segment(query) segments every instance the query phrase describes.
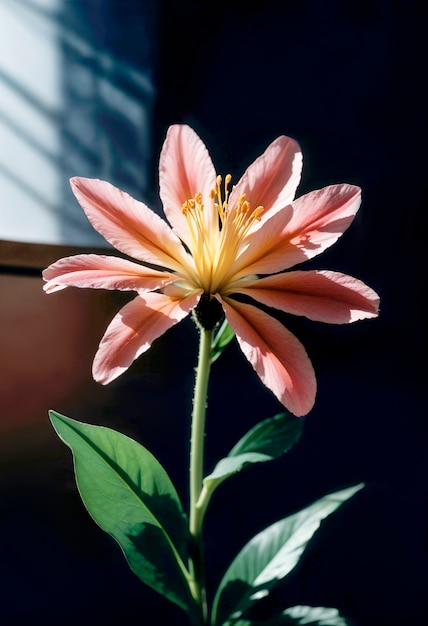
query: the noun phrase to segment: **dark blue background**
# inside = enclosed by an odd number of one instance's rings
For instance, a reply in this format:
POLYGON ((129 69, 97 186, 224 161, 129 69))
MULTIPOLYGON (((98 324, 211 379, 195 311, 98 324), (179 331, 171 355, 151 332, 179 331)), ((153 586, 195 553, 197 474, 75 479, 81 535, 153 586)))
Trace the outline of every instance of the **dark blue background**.
MULTIPOLYGON (((307 604, 338 607, 359 626, 406 626, 428 624, 427 509, 428 426, 425 407, 426 367, 425 263, 427 106, 426 81, 427 48, 425 3, 408 0, 362 2, 257 0, 252 3, 176 0, 161 2, 104 2, 108 22, 90 26, 114 55, 136 66, 152 63, 157 94, 154 112, 151 202, 157 205, 157 158, 167 127, 172 123, 189 122, 208 145, 218 171, 235 177, 281 133, 299 140, 305 159, 300 194, 338 181, 362 186, 363 204, 351 228, 334 247, 305 266, 347 272, 370 284, 381 296, 380 319, 340 328, 281 317, 304 343, 315 366, 319 387, 315 408, 305 419, 303 440, 282 460, 251 469, 221 487, 213 500, 206 526, 209 589, 211 594, 232 557, 255 532, 329 492, 364 480, 366 488, 323 526, 297 570, 264 608, 267 615, 280 605, 307 604), (143 55, 136 32, 138 19, 150 19, 150 57, 143 55)), ((0 567, 4 626, 27 624, 124 624, 187 623, 180 611, 146 588, 128 570, 116 545, 90 521, 76 493, 68 451, 38 465, 30 483, 31 464, 12 473, 4 490, 0 526, 4 540, 0 567)), ((197 337, 190 319, 168 333, 123 377, 111 385, 108 402, 95 419, 138 437, 162 462, 186 499, 189 422, 197 337)), ((207 465, 208 469, 255 423, 282 410, 273 397, 265 390, 234 344, 213 368, 207 424, 207 465)), ((95 420, 83 406, 76 419, 95 420)))

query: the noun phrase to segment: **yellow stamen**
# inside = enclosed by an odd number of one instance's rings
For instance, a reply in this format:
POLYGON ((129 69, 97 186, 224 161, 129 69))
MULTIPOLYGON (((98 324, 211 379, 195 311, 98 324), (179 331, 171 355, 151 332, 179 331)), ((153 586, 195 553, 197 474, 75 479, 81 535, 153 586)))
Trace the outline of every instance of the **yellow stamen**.
POLYGON ((231 181, 232 178, 230 174, 227 174, 225 178, 225 183, 224 187, 225 197, 223 204, 223 208, 227 213, 228 207, 229 189, 229 185, 231 181))
POLYGON ((243 246, 249 245, 243 242, 255 222, 260 221, 264 208, 260 206, 253 210, 245 194, 241 194, 233 207, 229 207, 230 186, 232 178, 228 173, 224 179, 218 174, 215 186, 210 192, 209 197, 212 204, 212 217, 204 217, 204 206, 202 194, 199 192, 192 198, 183 203, 182 210, 188 224, 190 236, 190 252, 194 260, 199 283, 206 293, 215 293, 224 283, 243 246), (219 220, 214 219, 216 213, 219 220))
POLYGON ((207 248, 209 240, 209 233, 206 226, 204 218, 204 206, 202 192, 197 192, 195 197, 185 201, 182 206, 182 211, 186 218, 191 238, 191 251, 195 264, 197 272, 200 278, 205 276, 211 273, 211 259, 207 248))

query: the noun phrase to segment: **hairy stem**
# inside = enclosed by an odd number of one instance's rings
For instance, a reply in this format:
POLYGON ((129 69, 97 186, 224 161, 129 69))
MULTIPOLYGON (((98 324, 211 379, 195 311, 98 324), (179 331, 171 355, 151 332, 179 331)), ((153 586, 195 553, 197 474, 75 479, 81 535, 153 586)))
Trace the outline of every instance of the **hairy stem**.
POLYGON ((190 517, 191 553, 190 570, 192 579, 191 584, 192 593, 200 608, 202 624, 207 624, 208 614, 206 599, 202 530, 202 524, 205 507, 198 506, 198 501, 203 487, 205 421, 207 402, 207 396, 210 368, 211 343, 213 331, 200 328, 200 334, 199 355, 197 368, 193 404, 191 441, 190 462, 190 517))

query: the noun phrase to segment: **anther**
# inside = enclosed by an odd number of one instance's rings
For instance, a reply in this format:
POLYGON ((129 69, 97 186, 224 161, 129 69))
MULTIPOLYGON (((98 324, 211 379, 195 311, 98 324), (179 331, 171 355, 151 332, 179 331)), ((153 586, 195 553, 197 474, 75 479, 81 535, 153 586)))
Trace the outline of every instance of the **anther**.
POLYGON ((236 216, 240 216, 244 213, 248 212, 250 206, 248 202, 248 201, 245 200, 245 194, 241 194, 239 198, 238 199, 236 207, 236 216))
POLYGON ((264 211, 264 207, 260 205, 254 210, 251 217, 257 220, 257 221, 261 221, 261 216, 264 211))

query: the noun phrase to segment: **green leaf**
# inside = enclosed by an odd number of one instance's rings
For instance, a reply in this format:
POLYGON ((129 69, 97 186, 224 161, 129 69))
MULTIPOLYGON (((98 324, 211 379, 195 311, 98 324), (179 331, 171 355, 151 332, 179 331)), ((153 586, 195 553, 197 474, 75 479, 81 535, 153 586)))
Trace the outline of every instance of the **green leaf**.
MULTIPOLYGON (((284 611, 281 615, 286 621, 278 621, 278 626, 285 624, 296 625, 304 625, 325 626, 347 626, 347 621, 342 617, 340 615, 337 609, 333 608, 320 607, 302 606, 295 606, 284 611)), ((265 626, 275 626, 276 622, 269 623, 265 626)))
POLYGON ((245 546, 232 563, 220 584, 213 603, 213 625, 223 624, 229 626, 236 623, 241 619, 246 620, 245 613, 260 600, 268 595, 273 587, 295 567, 308 543, 318 528, 322 520, 332 513, 344 502, 362 488, 363 484, 358 485, 327 495, 304 509, 270 526, 258 534, 245 546))
POLYGON ((320 626, 351 626, 339 613, 337 609, 333 608, 302 606, 296 606, 287 609, 279 614, 269 619, 261 621, 256 621, 240 620, 235 623, 235 626, 320 626))
POLYGON ((217 332, 212 342, 210 359, 211 363, 217 360, 223 351, 226 346, 232 341, 235 336, 235 334, 226 320, 225 319, 221 326, 217 332))
POLYGON ((302 420, 288 413, 282 413, 270 418, 266 419, 255 426, 242 438, 238 442, 225 458, 221 459, 214 468, 213 472, 204 479, 204 484, 208 490, 212 491, 228 477, 238 472, 250 464, 273 460, 288 451, 298 440, 302 431, 302 420))
POLYGON ((187 564, 188 528, 186 517, 175 489, 166 472, 152 454, 137 442, 122 434, 108 428, 81 423, 51 411, 50 417, 57 434, 72 450, 74 461, 77 486, 86 508, 97 524, 118 542, 132 570, 145 583, 190 613, 193 606, 183 562, 187 564))

